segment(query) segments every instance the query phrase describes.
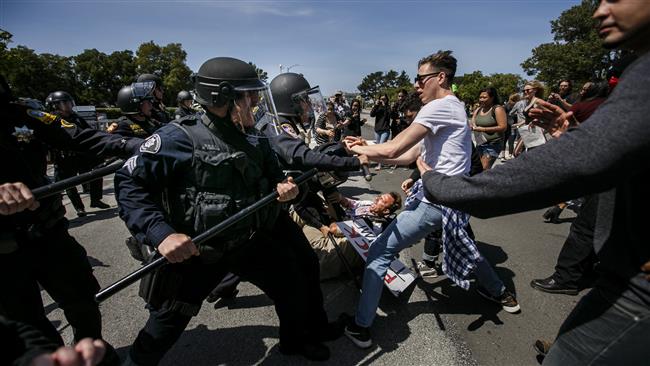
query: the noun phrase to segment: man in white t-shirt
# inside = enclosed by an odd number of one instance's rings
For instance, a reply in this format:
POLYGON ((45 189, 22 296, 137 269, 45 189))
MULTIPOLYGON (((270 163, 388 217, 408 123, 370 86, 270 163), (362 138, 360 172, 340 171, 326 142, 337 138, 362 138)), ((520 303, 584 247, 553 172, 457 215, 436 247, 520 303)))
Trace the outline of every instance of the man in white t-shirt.
MULTIPOLYGON (((420 60, 414 86, 424 106, 419 112, 411 125, 392 140, 382 144, 366 146, 362 139, 351 137, 345 138, 348 149, 355 153, 367 155, 369 159, 385 164, 407 165, 415 161, 419 156, 436 171, 450 176, 469 173, 471 156, 471 136, 467 121, 464 105, 451 91, 451 85, 456 69, 456 59, 451 55, 451 51, 441 51, 420 60)), ((346 328, 345 333, 358 347, 365 348, 372 346, 369 329, 373 322, 381 295, 384 277, 390 264, 401 250, 415 244, 430 233, 442 227, 442 213, 439 208, 427 201, 421 189, 415 198, 382 233, 375 241, 369 250, 366 269, 364 273, 362 292, 355 318, 346 328)), ((476 271, 489 293, 496 298, 506 293, 505 288, 488 263, 483 263, 476 271)))

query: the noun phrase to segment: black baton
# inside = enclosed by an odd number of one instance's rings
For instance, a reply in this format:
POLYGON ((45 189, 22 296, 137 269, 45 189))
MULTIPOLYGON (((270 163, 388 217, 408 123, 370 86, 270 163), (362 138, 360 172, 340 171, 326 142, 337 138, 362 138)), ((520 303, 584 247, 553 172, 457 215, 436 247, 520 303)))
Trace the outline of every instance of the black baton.
POLYGON ((96 179, 113 173, 121 168, 124 162, 123 160, 119 159, 110 161, 95 169, 85 173, 33 189, 32 193, 37 201, 61 192, 72 187, 90 182, 96 179))
MULTIPOLYGON (((274 191, 253 204, 245 208, 204 232, 196 236, 192 241, 195 245, 199 245, 215 236, 239 221, 254 213, 278 198, 278 192, 274 191)), ((118 292, 169 262, 165 257, 159 257, 150 263, 135 271, 125 277, 110 285, 96 294, 95 299, 98 303, 102 302, 118 292)), ((318 172, 314 167, 294 180, 295 185, 299 185, 311 178, 318 172)))

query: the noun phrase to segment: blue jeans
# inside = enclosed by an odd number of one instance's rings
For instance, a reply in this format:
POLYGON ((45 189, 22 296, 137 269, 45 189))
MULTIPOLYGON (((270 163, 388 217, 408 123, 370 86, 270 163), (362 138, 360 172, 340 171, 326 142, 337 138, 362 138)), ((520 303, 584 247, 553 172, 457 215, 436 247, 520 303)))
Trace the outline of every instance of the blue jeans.
MULTIPOLYGON (((442 212, 432 204, 416 200, 402 211, 394 221, 390 223, 369 249, 366 268, 364 272, 362 292, 356 314, 356 323, 363 327, 370 327, 375 317, 383 287, 383 280, 391 263, 400 251, 415 244, 424 238, 430 233, 441 228, 442 220, 442 212)), ((482 257, 476 262, 475 274, 479 283, 493 296, 500 296, 505 289, 503 284, 487 261, 482 257)))
POLYGON ((391 263, 400 251, 418 242, 431 232, 441 227, 442 219, 442 212, 431 204, 417 200, 410 205, 393 220, 371 246, 368 253, 367 264, 364 274, 362 292, 356 315, 356 324, 365 327, 369 327, 374 319, 383 287, 384 278, 391 263))
POLYGON ((650 334, 650 308, 630 301, 618 295, 607 293, 596 287, 581 299, 562 325, 556 340, 544 360, 543 365, 647 365, 650 358, 650 348, 648 344, 648 334, 650 334))
POLYGON ((384 143, 384 142, 388 141, 388 139, 390 135, 390 131, 382 131, 378 132, 375 132, 375 140, 376 144, 384 143))

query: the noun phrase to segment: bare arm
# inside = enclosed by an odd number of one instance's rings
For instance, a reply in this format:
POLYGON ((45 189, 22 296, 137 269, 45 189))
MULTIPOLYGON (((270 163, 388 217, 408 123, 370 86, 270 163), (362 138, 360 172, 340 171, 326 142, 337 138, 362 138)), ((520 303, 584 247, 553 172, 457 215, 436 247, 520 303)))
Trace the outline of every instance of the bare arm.
POLYGON ((402 155, 406 153, 423 139, 430 130, 418 123, 412 123, 409 127, 398 135, 394 139, 382 144, 367 146, 355 146, 350 149, 355 153, 362 155, 367 155, 371 160, 378 161, 387 161, 390 159, 401 159, 402 155))
POLYGON ((420 156, 421 150, 421 144, 416 144, 403 154, 396 158, 390 159, 376 159, 375 161, 385 164, 392 165, 399 165, 403 166, 408 165, 412 163, 420 156))
POLYGON ((497 107, 495 110, 495 115, 497 126, 489 127, 475 127, 473 128, 475 131, 489 133, 504 132, 507 127, 507 118, 503 107, 497 107))

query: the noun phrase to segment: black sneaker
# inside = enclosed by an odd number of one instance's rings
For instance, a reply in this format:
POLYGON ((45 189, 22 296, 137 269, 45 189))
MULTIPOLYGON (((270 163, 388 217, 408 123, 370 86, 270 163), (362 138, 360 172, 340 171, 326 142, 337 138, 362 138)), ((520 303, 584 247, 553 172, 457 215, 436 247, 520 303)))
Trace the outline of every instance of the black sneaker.
POLYGON ((514 295, 506 289, 499 297, 494 297, 487 292, 484 288, 479 287, 476 291, 480 295, 486 299, 493 302, 501 305, 504 311, 511 313, 516 313, 520 311, 520 307, 514 295))
POLYGON ((576 295, 580 292, 577 287, 571 287, 558 282, 552 276, 544 279, 536 279, 532 280, 530 284, 532 288, 536 289, 536 290, 548 293, 557 294, 576 295))
POLYGON ((288 346, 281 343, 279 346, 279 350, 281 354, 288 355, 301 355, 309 360, 316 361, 324 361, 328 360, 330 356, 330 352, 328 347, 321 343, 317 343, 307 342, 305 343, 288 346))
POLYGON ((77 214, 77 217, 84 217, 88 214, 86 213, 84 208, 80 208, 76 210, 77 214))
POLYGON ((101 201, 94 201, 96 202, 91 202, 90 207, 95 208, 103 209, 107 209, 111 206, 101 201))
POLYGON ((358 326, 353 318, 345 328, 345 334, 354 344, 360 348, 364 349, 368 348, 372 346, 372 342, 369 329, 370 328, 358 326))

